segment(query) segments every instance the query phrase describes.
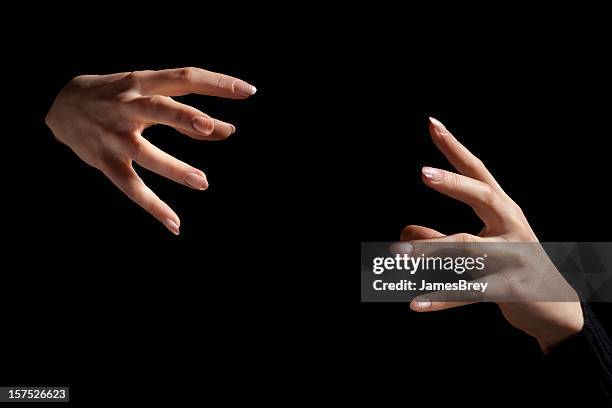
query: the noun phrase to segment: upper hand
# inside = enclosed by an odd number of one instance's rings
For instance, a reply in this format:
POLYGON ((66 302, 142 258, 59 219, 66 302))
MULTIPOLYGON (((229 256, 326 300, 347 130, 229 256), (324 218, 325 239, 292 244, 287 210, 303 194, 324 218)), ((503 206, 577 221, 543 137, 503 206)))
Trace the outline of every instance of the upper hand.
POLYGON ((78 76, 71 80, 57 96, 46 118, 46 122, 57 139, 70 147, 83 161, 100 170, 126 195, 156 218, 175 234, 179 233, 180 219, 172 209, 147 187, 132 167, 133 161, 146 168, 172 180, 198 190, 207 189, 208 182, 204 173, 164 152, 142 137, 143 130, 154 124, 167 125, 190 137, 201 140, 222 140, 236 131, 233 125, 210 117, 197 109, 174 100, 170 97, 193 93, 237 99, 243 99, 255 94, 256 88, 237 78, 196 68, 182 68, 156 71, 142 71, 103 75, 92 75, 78 76))

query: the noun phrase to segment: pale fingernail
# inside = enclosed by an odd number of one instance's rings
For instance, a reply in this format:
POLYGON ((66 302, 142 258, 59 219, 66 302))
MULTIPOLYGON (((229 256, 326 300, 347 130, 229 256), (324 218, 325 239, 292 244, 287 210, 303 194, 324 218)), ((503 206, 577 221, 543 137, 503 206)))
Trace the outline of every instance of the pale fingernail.
POLYGON ((195 118, 192 123, 193 128, 198 132, 207 135, 211 134, 214 129, 214 124, 212 120, 206 117, 202 116, 195 118))
POLYGON ((429 299, 425 298, 421 298, 421 300, 414 302, 414 306, 416 309, 423 310, 428 309, 430 306, 431 308, 431 302, 429 299))
POLYGON ((413 252, 414 248, 412 244, 405 242, 398 242, 400 243, 396 243, 393 245, 393 249, 394 253, 399 254, 410 254, 413 252))
POLYGON ((165 225, 173 234, 178 235, 179 235, 179 227, 174 221, 170 219, 166 219, 165 224, 165 225))
POLYGON ((257 90, 255 86, 251 85, 246 82, 241 80, 237 80, 234 84, 234 92, 238 95, 244 97, 252 96, 252 95, 256 93, 257 90))
POLYGON ((439 130, 444 132, 446 129, 444 125, 439 121, 436 119, 432 117, 429 117, 430 123, 439 130))
POLYGON ((423 167, 422 169, 422 173, 424 177, 433 181, 441 181, 443 178, 443 172, 440 170, 434 168, 428 167, 423 167))
POLYGON ((208 183, 206 178, 204 175, 196 173, 190 173, 186 175, 185 179, 184 179, 186 184, 193 188, 203 190, 207 188, 208 187, 208 183))

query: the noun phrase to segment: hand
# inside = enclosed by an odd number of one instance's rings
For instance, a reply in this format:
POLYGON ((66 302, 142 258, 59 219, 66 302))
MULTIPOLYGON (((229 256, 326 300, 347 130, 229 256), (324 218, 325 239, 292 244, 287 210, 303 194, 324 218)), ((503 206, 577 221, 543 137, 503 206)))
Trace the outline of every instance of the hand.
POLYGON ((147 187, 132 167, 133 161, 146 168, 172 180, 198 190, 204 190, 209 186, 204 172, 177 159, 154 146, 142 136, 143 129, 155 124, 167 125, 190 137, 201 140, 222 140, 236 131, 233 125, 213 118, 190 106, 178 102, 169 97, 192 93, 236 99, 244 99, 256 93, 256 88, 239 79, 197 68, 181 68, 156 71, 143 71, 105 75, 88 75, 75 77, 59 93, 46 117, 46 123, 59 141, 69 146, 83 161, 100 170, 126 195, 165 225, 173 233, 179 235, 180 220, 174 211, 147 187))
MULTIPOLYGON (((429 187, 471 206, 484 223, 484 227, 478 236, 467 234, 445 235, 432 229, 415 225, 406 227, 401 234, 402 241, 410 241, 416 254, 416 248, 438 243, 456 244, 494 242, 539 242, 521 209, 502 189, 481 161, 468 150, 437 120, 430 118, 430 134, 435 144, 460 174, 427 167, 422 168, 422 180, 429 187)), ((528 256, 521 256, 520 267, 512 268, 511 273, 522 273, 521 280, 505 276, 503 288, 513 299, 520 298, 530 299, 523 278, 528 274, 535 275, 538 270, 546 269, 546 286, 565 293, 564 298, 572 301, 527 301, 497 302, 504 316, 511 324, 536 338, 541 348, 545 353, 565 339, 580 331, 583 325, 582 309, 576 293, 551 263, 544 251, 536 251, 528 256)), ((475 301, 431 301, 429 296, 425 295, 414 298, 410 305, 413 310, 420 312, 441 310, 473 303, 475 301)), ((497 293, 497 299, 503 298, 504 294, 497 293)))

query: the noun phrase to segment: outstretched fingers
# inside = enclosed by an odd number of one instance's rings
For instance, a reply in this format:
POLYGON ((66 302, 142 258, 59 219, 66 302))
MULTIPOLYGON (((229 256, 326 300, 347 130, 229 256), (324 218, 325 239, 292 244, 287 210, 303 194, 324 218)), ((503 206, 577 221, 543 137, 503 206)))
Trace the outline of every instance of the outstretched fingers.
POLYGON ((186 68, 170 69, 155 71, 143 71, 136 73, 140 87, 143 93, 150 94, 157 94, 171 96, 178 96, 192 93, 234 99, 244 99, 253 95, 257 90, 254 86, 240 79, 231 76, 193 67, 184 67, 186 68))
POLYGON ((430 122, 429 129, 433 142, 455 168, 463 175, 483 182, 489 184, 493 187, 499 187, 495 179, 480 159, 473 154, 451 134, 442 123, 434 118, 430 117, 430 122))
POLYGON ((207 140, 218 140, 225 139, 235 132, 235 127, 228 123, 215 119, 193 107, 176 101, 169 97, 160 95, 138 97, 129 103, 135 116, 146 123, 159 124, 166 125, 174 128, 180 132, 196 139, 207 140))

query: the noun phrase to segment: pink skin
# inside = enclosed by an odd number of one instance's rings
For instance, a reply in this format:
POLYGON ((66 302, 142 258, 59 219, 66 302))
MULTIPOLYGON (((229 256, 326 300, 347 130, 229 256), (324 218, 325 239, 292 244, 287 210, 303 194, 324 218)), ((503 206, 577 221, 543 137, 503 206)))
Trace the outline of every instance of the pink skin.
MULTIPOLYGON (((409 241, 414 245, 431 242, 448 242, 452 243, 471 242, 539 242, 520 208, 502 189, 482 162, 466 148, 436 119, 430 118, 430 134, 435 144, 460 174, 424 166, 422 170, 422 181, 429 187, 451 197, 470 205, 482 220, 485 226, 478 236, 467 234, 458 234, 447 236, 430 228, 413 225, 406 227, 401 234, 402 241, 409 241)), ((498 304, 508 322, 535 338, 543 351, 547 353, 559 343, 581 330, 583 326, 583 317, 582 310, 575 291, 563 280, 575 301, 559 302, 499 302, 498 304)), ((433 302, 426 295, 415 298, 411 303, 411 308, 418 312, 437 311, 469 304, 474 302, 433 302)), ((533 264, 525 266, 533 271, 538 265, 542 265, 542 258, 529 260, 533 264)), ((561 275, 555 270, 558 275, 552 278, 563 279, 561 275)))
POLYGON ((156 218, 172 233, 179 235, 180 220, 174 211, 146 186, 132 166, 133 162, 172 180, 197 190, 204 190, 209 186, 204 172, 189 165, 160 150, 141 135, 145 128, 155 124, 167 125, 190 137, 200 140, 223 140, 235 132, 235 127, 228 123, 215 119, 192 107, 175 101, 171 97, 193 93, 235 99, 245 99, 257 92, 255 87, 239 79, 197 68, 190 68, 129 72, 107 75, 88 75, 75 77, 59 93, 46 117, 46 122, 58 141, 68 145, 82 160, 101 171, 122 191, 132 200, 156 218))

